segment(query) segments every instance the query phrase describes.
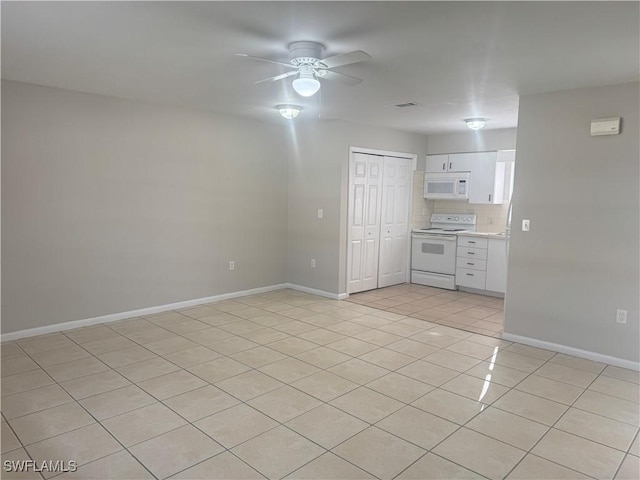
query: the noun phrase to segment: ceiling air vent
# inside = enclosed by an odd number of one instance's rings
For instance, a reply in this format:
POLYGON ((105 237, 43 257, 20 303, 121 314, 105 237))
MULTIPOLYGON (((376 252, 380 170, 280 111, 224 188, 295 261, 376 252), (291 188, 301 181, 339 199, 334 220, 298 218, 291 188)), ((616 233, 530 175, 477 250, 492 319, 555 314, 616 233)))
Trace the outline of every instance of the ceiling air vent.
POLYGON ((395 104, 393 106, 397 108, 405 108, 414 107, 418 105, 416 102, 407 102, 403 103, 395 104))

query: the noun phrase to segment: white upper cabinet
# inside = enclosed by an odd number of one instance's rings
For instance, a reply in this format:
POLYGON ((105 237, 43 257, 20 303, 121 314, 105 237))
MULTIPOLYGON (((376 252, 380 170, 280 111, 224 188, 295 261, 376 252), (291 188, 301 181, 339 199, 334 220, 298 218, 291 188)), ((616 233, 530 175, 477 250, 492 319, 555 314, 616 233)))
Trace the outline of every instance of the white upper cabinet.
POLYGON ((478 153, 463 153, 459 154, 450 154, 448 161, 448 167, 450 172, 473 172, 474 164, 478 161, 477 159, 478 155, 483 155, 478 153))
POLYGON ((502 152, 494 151, 490 152, 482 152, 430 155, 426 156, 426 173, 470 172, 469 189, 469 204, 502 204, 504 200, 505 161, 513 161, 509 156, 505 157, 502 152))
POLYGON ((460 172, 470 172, 472 168, 473 159, 476 153, 471 153, 469 154, 451 154, 427 155, 426 160, 426 173, 437 173, 460 172))
POLYGON ((426 166, 425 173, 445 173, 449 170, 447 170, 449 158, 449 154, 444 154, 442 155, 427 155, 426 160, 426 166))
POLYGON ((472 154, 475 155, 471 172, 469 194, 469 203, 476 204, 502 204, 504 195, 504 186, 505 162, 498 162, 498 152, 484 152, 472 154))

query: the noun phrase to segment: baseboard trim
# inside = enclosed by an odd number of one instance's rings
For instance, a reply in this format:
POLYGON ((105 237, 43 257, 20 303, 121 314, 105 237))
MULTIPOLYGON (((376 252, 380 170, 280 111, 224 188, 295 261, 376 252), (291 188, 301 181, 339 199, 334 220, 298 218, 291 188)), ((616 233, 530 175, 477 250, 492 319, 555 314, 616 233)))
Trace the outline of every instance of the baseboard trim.
POLYGON ((241 291, 233 292, 157 306, 144 308, 131 311, 117 313, 72 321, 7 333, 0 336, 2 342, 40 335, 116 321, 135 317, 154 314, 177 309, 186 308, 202 304, 236 298, 288 288, 296 289, 288 284, 278 284, 269 286, 241 291))
POLYGON ((325 291, 303 286, 295 284, 286 284, 285 288, 289 288, 295 290, 320 296, 337 300, 341 300, 346 298, 349 296, 347 293, 337 294, 325 291))
POLYGON ((573 347, 554 343, 528 337, 511 334, 506 332, 502 334, 502 339, 549 350, 590 360, 636 371, 640 371, 640 362, 635 362, 620 358, 580 349, 573 347))

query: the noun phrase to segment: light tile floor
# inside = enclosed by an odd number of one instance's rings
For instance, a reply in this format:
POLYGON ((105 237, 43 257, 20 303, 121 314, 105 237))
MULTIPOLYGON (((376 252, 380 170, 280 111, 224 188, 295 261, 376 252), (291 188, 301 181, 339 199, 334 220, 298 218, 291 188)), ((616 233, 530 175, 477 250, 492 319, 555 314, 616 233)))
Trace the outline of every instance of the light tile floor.
POLYGON ((403 284, 354 294, 350 295, 347 301, 435 323, 489 336, 500 338, 504 328, 504 302, 502 298, 498 298, 459 291, 453 291, 414 284, 403 284))
MULTIPOLYGON (((2 460, 76 460, 81 467, 74 473, 2 473, 2 478, 115 479, 243 479, 262 478, 337 479, 554 478, 639 478, 639 373, 436 324, 422 319, 342 301, 334 301, 287 289, 188 309, 2 343, 2 460)), ((468 305, 449 291, 443 299, 468 305)))

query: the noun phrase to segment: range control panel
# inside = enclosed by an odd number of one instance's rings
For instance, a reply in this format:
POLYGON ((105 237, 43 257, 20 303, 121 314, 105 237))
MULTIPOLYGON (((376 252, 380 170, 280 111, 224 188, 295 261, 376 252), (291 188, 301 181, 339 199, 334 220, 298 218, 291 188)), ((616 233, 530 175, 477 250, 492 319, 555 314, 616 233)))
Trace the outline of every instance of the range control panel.
POLYGON ((431 219, 431 223, 457 224, 461 224, 476 225, 476 214, 432 214, 431 219))

